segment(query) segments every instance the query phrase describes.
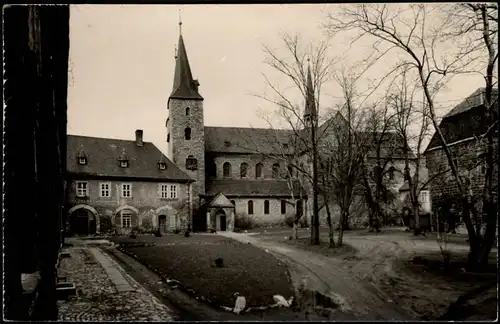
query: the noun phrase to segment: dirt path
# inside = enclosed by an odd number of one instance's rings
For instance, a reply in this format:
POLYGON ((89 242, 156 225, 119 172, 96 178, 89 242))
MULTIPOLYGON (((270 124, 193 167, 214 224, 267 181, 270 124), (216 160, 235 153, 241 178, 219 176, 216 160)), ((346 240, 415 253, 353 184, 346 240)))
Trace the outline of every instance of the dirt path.
MULTIPOLYGON (((342 259, 329 258, 316 253, 304 251, 275 242, 270 242, 257 235, 250 235, 228 232, 222 232, 218 234, 233 238, 244 243, 250 243, 268 251, 285 260, 289 265, 295 285, 304 282, 308 289, 318 291, 337 300, 343 312, 352 314, 357 320, 409 320, 414 319, 392 302, 388 296, 375 286, 364 283, 363 279, 346 270, 342 265, 342 259)), ((334 315, 333 319, 339 319, 334 315)))

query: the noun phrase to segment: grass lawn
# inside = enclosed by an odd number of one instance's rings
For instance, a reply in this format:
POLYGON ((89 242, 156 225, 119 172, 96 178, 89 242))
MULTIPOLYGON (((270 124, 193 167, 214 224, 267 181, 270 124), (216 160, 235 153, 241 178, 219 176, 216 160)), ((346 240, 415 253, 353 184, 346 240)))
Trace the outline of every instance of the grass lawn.
POLYGON ((121 245, 120 249, 135 256, 139 261, 154 270, 165 279, 174 279, 181 282, 182 287, 197 296, 215 304, 233 307, 238 294, 246 298, 247 306, 257 306, 273 304, 273 295, 279 294, 288 299, 293 295, 293 289, 286 266, 271 255, 256 247, 213 234, 193 234, 187 238, 179 234, 160 237, 148 236, 139 236, 135 239, 124 237, 116 237, 112 240, 121 245), (223 258, 225 267, 215 267, 216 258, 223 258))

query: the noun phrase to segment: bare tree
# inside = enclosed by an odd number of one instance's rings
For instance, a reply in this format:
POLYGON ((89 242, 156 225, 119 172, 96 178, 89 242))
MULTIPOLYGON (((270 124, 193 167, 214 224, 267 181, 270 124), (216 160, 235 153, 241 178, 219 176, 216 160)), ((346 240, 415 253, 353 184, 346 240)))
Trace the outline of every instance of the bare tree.
POLYGON ((281 117, 297 138, 297 146, 300 150, 300 161, 305 162, 311 166, 308 171, 297 162, 291 163, 292 167, 300 172, 310 183, 313 193, 313 209, 311 225, 311 244, 319 244, 319 206, 318 202, 319 188, 317 173, 317 144, 321 136, 318 130, 321 89, 324 84, 329 81, 331 68, 335 61, 327 58, 328 42, 321 42, 305 47, 299 35, 291 36, 285 34, 282 38, 286 53, 284 57, 279 56, 277 51, 268 46, 264 46, 267 65, 287 78, 294 90, 304 98, 307 104, 314 106, 312 119, 304 117, 304 110, 294 103, 292 97, 276 85, 264 74, 267 85, 272 89, 273 97, 258 95, 257 96, 277 106, 281 117), (309 72, 312 80, 307 80, 309 72))
POLYGON ((363 193, 369 208, 369 220, 370 232, 375 228, 378 232, 379 217, 383 216, 386 222, 386 212, 383 207, 392 203, 396 197, 390 189, 389 186, 394 175, 395 169, 389 166, 393 160, 394 154, 398 153, 397 151, 399 143, 395 137, 394 126, 394 114, 389 108, 389 104, 383 103, 374 104, 365 109, 364 127, 362 131, 359 135, 363 146, 364 157, 362 160, 362 167, 360 181, 363 188, 363 193))
POLYGON ((337 245, 341 246, 343 242, 343 233, 347 226, 349 217, 349 211, 353 201, 355 188, 359 175, 363 152, 360 148, 361 143, 358 138, 358 131, 362 120, 359 107, 359 95, 356 88, 356 83, 360 75, 343 71, 335 76, 342 90, 343 98, 343 104, 338 107, 337 114, 320 128, 324 133, 319 144, 319 150, 320 172, 323 186, 322 190, 330 228, 330 246, 333 246, 333 228, 329 206, 330 196, 333 191, 334 202, 340 207, 339 233, 337 245))
MULTIPOLYGON (((443 29, 449 28, 450 24, 446 21, 442 24, 433 26, 429 21, 429 16, 435 13, 436 6, 421 4, 396 5, 376 4, 372 5, 361 4, 344 7, 341 13, 330 14, 325 26, 331 34, 355 30, 360 32, 356 39, 368 36, 373 37, 375 50, 384 53, 394 50, 403 56, 397 63, 397 68, 403 68, 416 72, 426 103, 430 118, 447 159, 459 191, 463 209, 463 219, 469 235, 470 248, 469 259, 471 263, 477 263, 480 258, 484 259, 491 249, 486 246, 481 254, 481 240, 476 233, 471 220, 468 193, 464 179, 460 176, 457 164, 439 126, 435 107, 434 96, 450 77, 460 73, 467 73, 477 71, 477 65, 480 61, 476 48, 462 48, 452 51, 444 45, 450 45, 443 36, 443 29), (437 52, 445 53, 438 57, 437 52)), ((493 48, 489 27, 489 20, 486 11, 486 5, 478 9, 482 14, 483 35, 490 58, 488 62, 487 75, 486 79, 492 80, 492 73, 497 54, 493 48)), ((487 81, 487 98, 489 93, 490 99, 486 104, 491 112, 491 96, 492 82, 487 81)), ((488 230, 494 233, 495 228, 488 230)))

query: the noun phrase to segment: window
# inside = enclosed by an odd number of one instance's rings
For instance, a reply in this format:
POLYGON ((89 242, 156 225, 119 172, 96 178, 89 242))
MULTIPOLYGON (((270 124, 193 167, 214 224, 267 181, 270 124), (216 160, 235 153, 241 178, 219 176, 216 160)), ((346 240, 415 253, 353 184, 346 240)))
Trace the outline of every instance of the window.
POLYGON ((227 147, 231 146, 231 142, 227 140, 225 140, 224 143, 225 146, 227 147))
POLYGON ((159 197, 162 198, 168 198, 168 185, 166 184, 159 184, 159 197))
POLYGON ((197 170, 197 159, 195 158, 191 155, 190 154, 186 160, 186 169, 189 170, 197 170))
POLYGON ((487 168, 486 167, 486 163, 482 163, 480 167, 480 169, 481 175, 485 175, 486 173, 487 168))
POLYGON ((215 162, 212 161, 208 163, 208 176, 212 178, 216 178, 217 174, 217 166, 215 162))
POLYGON ((253 202, 254 201, 250 200, 248 202, 248 214, 251 215, 253 214, 253 202))
POLYGON ((261 178, 262 176, 262 171, 263 167, 262 163, 258 163, 255 168, 256 169, 255 173, 255 177, 257 178, 261 178))
POLYGON ((186 107, 185 112, 186 116, 190 116, 190 107, 186 107))
POLYGON ((272 169, 272 176, 273 178, 277 178, 279 177, 280 167, 278 163, 274 163, 276 164, 273 164, 272 169))
POLYGON ((268 200, 265 200, 264 203, 264 214, 269 214, 270 204, 268 200))
POLYGON ((87 182, 76 182, 76 193, 77 197, 87 197, 88 195, 88 189, 87 182))
POLYGON ((231 164, 229 162, 225 162, 223 165, 223 176, 226 177, 231 177, 232 172, 231 169, 231 164))
POLYGON ((184 131, 185 135, 185 140, 191 140, 191 128, 187 127, 187 129, 186 127, 184 131))
POLYGON ((166 163, 160 162, 159 165, 159 169, 161 170, 165 170, 166 168, 166 163))
POLYGON ((422 191, 420 195, 421 197, 421 202, 423 203, 427 203, 428 199, 428 193, 424 191, 423 192, 422 191))
POLYGON ((120 165, 123 169, 124 168, 128 167, 128 161, 124 160, 120 161, 120 165))
POLYGON ((285 200, 281 200, 281 214, 286 214, 286 202, 285 200))
POLYGON ((296 203, 296 210, 297 216, 302 217, 303 213, 303 211, 302 200, 297 200, 296 203))
POLYGON ((287 150, 288 148, 288 144, 287 143, 283 143, 282 146, 284 150, 287 150))
POLYGON ((131 226, 131 220, 132 216, 131 213, 127 212, 122 212, 121 217, 121 223, 123 228, 130 228, 131 226))
POLYGON ((130 184, 122 184, 122 195, 121 193, 122 198, 128 198, 132 197, 132 193, 131 189, 132 185, 130 184))
POLYGON ((177 191, 177 185, 170 185, 170 197, 168 198, 172 199, 176 199, 178 198, 177 191))
POLYGON ((389 180, 394 180, 395 176, 395 169, 394 167, 390 167, 388 171, 388 174, 389 180))
POLYGON ((167 136, 167 141, 166 139, 167 143, 170 142, 170 133, 168 133, 167 136))
POLYGON ((241 163, 240 168, 240 176, 241 178, 245 178, 247 176, 248 164, 246 163, 241 163))
POLYGON ((230 200, 230 201, 235 207, 235 200, 230 200))
POLYGON ((110 197, 111 195, 110 196, 111 183, 100 183, 100 197, 110 197))
POLYGON ((87 159, 84 157, 80 157, 78 160, 80 165, 84 165, 87 164, 87 159))

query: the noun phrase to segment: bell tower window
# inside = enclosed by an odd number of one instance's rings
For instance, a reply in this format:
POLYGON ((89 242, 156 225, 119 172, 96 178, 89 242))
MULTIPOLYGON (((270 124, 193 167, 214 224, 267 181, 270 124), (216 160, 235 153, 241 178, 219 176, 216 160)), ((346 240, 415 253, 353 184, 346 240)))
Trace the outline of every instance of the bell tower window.
POLYGON ((185 135, 185 140, 191 140, 191 128, 187 127, 187 129, 186 127, 184 131, 185 135))
POLYGON ((187 159, 186 160, 186 169, 189 170, 197 170, 197 159, 193 157, 195 156, 189 155, 187 159))
POLYGON ((190 107, 186 107, 185 111, 185 115, 188 116, 190 116, 190 107))

